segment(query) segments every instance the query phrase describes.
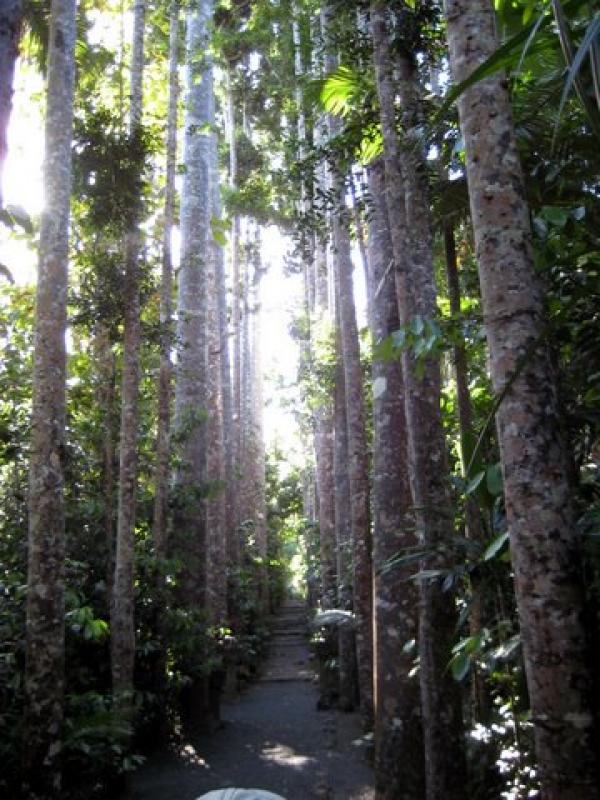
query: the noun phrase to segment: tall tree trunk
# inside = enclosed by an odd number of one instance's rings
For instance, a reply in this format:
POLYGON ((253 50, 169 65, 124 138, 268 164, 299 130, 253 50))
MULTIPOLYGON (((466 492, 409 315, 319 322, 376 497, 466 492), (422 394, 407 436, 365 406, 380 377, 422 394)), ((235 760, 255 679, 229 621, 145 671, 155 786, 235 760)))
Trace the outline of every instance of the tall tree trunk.
POLYGON ((177 156, 177 116, 179 93, 178 66, 179 60, 179 25, 180 11, 179 0, 173 0, 170 9, 169 58, 169 94, 167 118, 166 172, 163 232, 160 318, 161 324, 159 384, 158 391, 158 430, 157 435, 153 535, 156 558, 163 559, 167 553, 168 513, 170 470, 170 436, 171 414, 172 376, 171 349, 172 345, 172 303, 173 281, 172 248, 171 241, 174 223, 176 194, 175 183, 177 156))
POLYGON ((351 191, 353 219, 360 259, 363 270, 367 303, 367 320, 371 330, 373 314, 372 308, 373 304, 373 299, 372 295, 374 290, 369 275, 369 263, 366 238, 365 233, 365 222, 362 217, 361 210, 356 189, 355 175, 351 175, 350 189, 351 191))
POLYGON ((63 712, 65 640, 64 623, 64 530, 63 463, 65 440, 65 395, 66 365, 65 342, 68 277, 68 245, 74 77, 74 52, 76 32, 76 0, 52 0, 48 57, 44 177, 46 202, 41 222, 36 317, 30 474, 25 688, 26 692, 24 765, 25 795, 32 800, 61 797, 60 759, 63 712))
POLYGON ((181 262, 178 285, 177 336, 180 349, 176 373, 174 429, 178 439, 180 466, 176 477, 177 515, 173 538, 174 549, 183 562, 180 584, 181 601, 188 609, 196 611, 206 603, 206 505, 204 498, 206 487, 207 401, 206 350, 207 346, 206 327, 207 303, 206 289, 210 210, 210 137, 205 128, 210 119, 211 89, 207 74, 210 67, 205 58, 209 37, 208 30, 212 14, 212 0, 198 0, 187 12, 186 61, 186 90, 184 131, 184 158, 185 170, 181 201, 181 262))
MULTIPOLYGON (((124 236, 125 279, 123 296, 124 312, 123 362, 122 379, 119 478, 117 529, 115 568, 111 614, 111 662, 113 691, 117 694, 128 693, 132 691, 135 653, 134 594, 135 528, 138 454, 140 327, 140 271, 141 233, 139 225, 141 216, 141 197, 132 212, 129 229, 124 236)), ((133 139, 141 135, 142 109, 142 79, 143 75, 145 0, 135 0, 131 73, 130 112, 130 135, 133 139)))
MULTIPOLYGON (((334 608, 337 604, 337 579, 335 543, 334 464, 334 427, 333 398, 326 395, 323 388, 323 395, 314 413, 314 441, 320 550, 320 601, 322 608, 334 608)), ((301 249, 306 271, 308 317, 310 324, 310 360, 316 358, 319 341, 329 335, 332 324, 329 306, 328 283, 327 246, 320 235, 304 234, 301 249)), ((298 116, 297 127, 301 161, 306 157, 306 124, 302 83, 304 72, 302 56, 301 21, 298 5, 294 3, 294 16, 293 31, 295 54, 296 100, 298 116)), ((310 202, 309 189, 303 180, 299 209, 301 224, 305 222, 310 202)), ((326 177, 324 168, 320 168, 316 177, 317 190, 326 191, 326 177)), ((313 135, 316 146, 321 142, 320 121, 314 126, 313 135)))
MULTIPOLYGON (((333 194, 336 205, 332 215, 332 238, 334 273, 339 305, 340 334, 344 372, 348 441, 348 467, 350 487, 350 514, 353 549, 354 590, 354 608, 356 619, 356 646, 361 715, 365 729, 370 731, 373 719, 372 626, 372 578, 368 464, 361 362, 354 298, 352 261, 343 176, 338 173, 333 175, 333 194)), ((328 5, 323 13, 323 30, 326 41, 330 34, 332 8, 328 5)), ((330 116, 328 121, 330 138, 339 133, 339 121, 330 116)), ((327 71, 331 71, 338 63, 334 55, 327 56, 327 71)))
MULTIPOLYGON (((334 416, 334 491, 336 554, 336 568, 338 579, 338 603, 343 610, 351 611, 353 607, 352 543, 350 513, 350 487, 348 471, 348 438, 344 370, 339 330, 339 308, 336 308, 336 354, 334 416)), ((341 710, 348 712, 356 707, 358 696, 355 631, 350 624, 342 624, 339 629, 338 643, 339 677, 339 705, 341 710)))
MULTIPOLYGON (((373 423, 374 429, 373 476, 374 645, 375 727, 375 779, 377 800, 423 800, 425 780, 419 680, 416 676, 410 677, 414 655, 406 645, 418 639, 419 590, 411 576, 414 567, 386 568, 386 562, 416 543, 410 486, 402 372, 400 362, 373 359, 373 423)), ((378 161, 369 168, 369 189, 373 204, 370 213, 368 245, 373 340, 382 341, 399 328, 394 272, 388 268, 394 257, 386 208, 383 163, 378 161)))
MULTIPOLYGON (((505 77, 500 74, 474 85, 459 100, 459 111, 467 158, 467 174, 492 378, 495 394, 501 401, 496 415, 516 589, 543 800, 588 800, 598 797, 597 726, 591 701, 592 684, 583 619, 584 602, 578 536, 575 528, 565 444, 562 440, 556 381, 545 336, 546 325, 540 286, 534 270, 529 217, 505 77)), ((494 12, 488 0, 445 0, 451 66, 455 80, 462 81, 497 49, 494 12)))
MULTIPOLYGON (((350 491, 350 515, 353 557, 353 598, 356 621, 356 644, 361 713, 365 729, 369 730, 373 720, 372 627, 372 578, 369 491, 362 377, 358 335, 354 302, 350 242, 345 220, 336 217, 334 221, 333 229, 335 279, 339 289, 339 296, 342 356, 343 360, 348 438, 348 467, 350 491)), ((338 203, 343 202, 343 195, 338 192, 338 203)))
POLYGON ((257 551, 259 559, 259 607, 263 615, 269 613, 269 592, 267 558, 268 554, 266 496, 266 475, 264 429, 263 415, 264 411, 264 398, 261 344, 262 317, 261 284, 265 271, 261 259, 261 233, 257 223, 253 254, 252 317, 251 362, 250 368, 252 377, 251 408, 251 423, 253 446, 252 466, 253 478, 253 510, 256 528, 257 551))
POLYGON ((23 13, 23 0, 4 0, 0 12, 0 209, 3 209, 3 182, 4 168, 8 151, 8 129, 12 104, 15 64, 17 60, 23 13))
MULTIPOLYGON (((208 485, 212 488, 207 503, 208 564, 207 581, 209 600, 207 604, 213 623, 220 627, 225 625, 227 618, 227 582, 224 578, 227 567, 227 524, 225 498, 225 442, 223 424, 223 375, 221 367, 222 348, 218 275, 220 269, 223 273, 223 252, 212 231, 209 235, 209 246, 207 268, 207 407, 208 414, 207 429, 207 471, 208 485)), ((218 223, 221 214, 216 132, 210 134, 209 169, 210 213, 211 225, 218 223)), ((215 128, 215 105, 212 60, 207 67, 208 90, 210 95, 209 124, 215 128)))
MULTIPOLYGON (((228 318, 225 257, 223 247, 213 240, 213 250, 215 262, 215 271, 218 323, 218 341, 221 395, 224 460, 224 478, 225 484, 223 501, 225 505, 224 514, 226 554, 230 572, 230 588, 229 599, 230 605, 234 602, 237 584, 237 571, 240 561, 239 539, 236 531, 237 522, 235 512, 235 445, 233 400, 228 318)), ((212 217, 216 220, 221 220, 222 216, 217 137, 213 134, 211 145, 211 177, 212 217)))
MULTIPOLYGON (((233 348, 232 349, 232 447, 233 469, 230 477, 233 487, 234 503, 233 507, 235 547, 241 553, 242 542, 239 529, 241 521, 239 472, 241 464, 241 386, 242 310, 243 306, 242 297, 243 291, 240 270, 240 217, 236 213, 232 219, 230 236, 232 299, 232 307, 231 311, 233 348)), ((229 185, 234 191, 237 187, 237 140, 236 135, 237 127, 231 73, 231 67, 227 72, 227 105, 229 160, 229 185)))
MULTIPOLYGON (((436 301, 431 244, 430 213, 424 176, 425 164, 416 133, 419 97, 414 65, 405 56, 398 61, 401 75, 398 85, 404 116, 405 136, 410 144, 400 151, 396 129, 395 106, 396 86, 392 76, 393 62, 389 46, 385 4, 376 0, 371 7, 371 16, 375 65, 383 134, 387 202, 395 264, 400 323, 407 327, 417 318, 423 323, 436 317, 436 301)), ((452 596, 442 592, 439 580, 421 580, 421 604, 419 634, 420 673, 426 772, 427 799, 463 797, 465 777, 460 690, 447 669, 455 632, 456 614, 452 596)), ((411 472, 411 486, 419 535, 424 546, 434 554, 453 534, 452 511, 446 487, 447 457, 441 417, 439 360, 427 358, 419 377, 413 355, 406 351, 402 360, 411 472)), ((447 565, 439 554, 428 561, 428 566, 443 568, 447 565)))

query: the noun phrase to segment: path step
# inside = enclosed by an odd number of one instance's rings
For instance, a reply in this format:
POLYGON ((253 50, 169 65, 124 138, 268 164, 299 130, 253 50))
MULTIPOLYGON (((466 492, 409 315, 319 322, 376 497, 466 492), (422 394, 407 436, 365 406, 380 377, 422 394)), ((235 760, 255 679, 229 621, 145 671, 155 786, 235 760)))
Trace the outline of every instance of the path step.
POLYGON ((272 621, 272 635, 269 645, 269 655, 259 678, 259 682, 311 681, 315 677, 310 662, 310 656, 307 641, 306 608, 301 605, 289 605, 280 609, 277 615, 272 621))

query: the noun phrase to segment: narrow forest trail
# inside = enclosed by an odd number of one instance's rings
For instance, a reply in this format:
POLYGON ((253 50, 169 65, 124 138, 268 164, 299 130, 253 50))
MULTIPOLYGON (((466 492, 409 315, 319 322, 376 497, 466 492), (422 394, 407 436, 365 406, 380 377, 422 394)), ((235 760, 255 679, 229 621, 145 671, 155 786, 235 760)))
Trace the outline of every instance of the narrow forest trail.
POLYGON ((221 712, 225 726, 214 734, 200 736, 182 745, 178 751, 151 758, 132 779, 128 800, 193 800, 205 792, 225 787, 262 788, 282 795, 288 800, 370 800, 374 797, 372 771, 362 759, 352 743, 361 733, 358 715, 317 711, 318 694, 306 639, 304 606, 290 602, 281 608, 274 621, 268 657, 259 680, 239 698, 225 703, 221 712))

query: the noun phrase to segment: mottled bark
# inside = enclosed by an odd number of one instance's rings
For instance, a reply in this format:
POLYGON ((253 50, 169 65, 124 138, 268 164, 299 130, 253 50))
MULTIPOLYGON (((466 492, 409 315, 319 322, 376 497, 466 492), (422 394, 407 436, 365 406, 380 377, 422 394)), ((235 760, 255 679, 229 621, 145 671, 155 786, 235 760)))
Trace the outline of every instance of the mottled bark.
POLYGON ((367 319, 370 329, 372 329, 373 313, 372 309, 373 301, 373 293, 376 287, 372 287, 369 272, 369 262, 365 229, 365 221, 362 216, 359 201, 357 194, 354 175, 352 175, 350 184, 352 203, 353 220, 360 259, 364 277, 367 302, 367 319))
POLYGON ((74 51, 76 31, 76 0, 53 0, 51 9, 48 57, 44 176, 45 204, 41 222, 36 310, 29 507, 28 582, 26 613, 26 640, 24 744, 24 767, 25 795, 30 799, 59 798, 61 794, 60 764, 64 685, 64 530, 63 463, 65 440, 65 392, 66 370, 65 338, 68 277, 68 243, 74 72, 74 51))
MULTIPOLYGON (((407 327, 418 316, 424 321, 435 319, 436 296, 432 255, 431 217, 425 180, 425 160, 419 133, 419 91, 415 66, 406 55, 397 61, 400 74, 397 87, 392 75, 393 62, 389 46, 385 3, 375 2, 370 6, 377 85, 384 142, 386 196, 396 271, 396 281, 400 323, 407 327), (405 145, 400 149, 396 129, 395 105, 396 89, 402 102, 405 145)), ((421 605, 419 631, 420 674, 426 772, 426 797, 430 800, 441 797, 457 799, 463 795, 465 777, 460 690, 447 668, 455 633, 456 611, 451 594, 442 592, 440 581, 424 579, 420 584, 421 605)), ((453 536, 453 516, 446 485, 447 460, 440 405, 440 362, 434 358, 426 359, 419 376, 413 355, 406 351, 402 360, 411 473, 411 488, 416 514, 417 529, 422 544, 435 555, 442 543, 453 536)), ((426 565, 431 568, 448 566, 440 556, 431 555, 426 565)))
POLYGON ((167 118, 166 153, 166 172, 163 229, 160 313, 161 330, 158 399, 158 428, 157 432, 153 534, 155 554, 158 559, 164 558, 167 553, 168 515, 170 468, 170 444, 172 377, 171 349, 172 345, 172 303, 173 281, 172 246, 171 241, 174 223, 176 194, 175 181, 177 158, 177 114, 179 94, 178 66, 179 58, 179 23, 180 11, 179 0, 173 0, 170 9, 169 58, 169 94, 167 118))
MULTIPOLYGON (((337 578, 335 546, 334 459, 334 441, 333 398, 326 395, 326 387, 319 387, 322 397, 319 405, 314 412, 314 443, 316 470, 317 513, 319 525, 320 557, 320 603, 323 608, 334 608, 337 603, 337 578)), ((305 264, 306 300, 310 325, 310 361, 316 359, 319 341, 330 333, 332 322, 329 308, 327 246, 320 236, 305 234, 301 249, 305 264)), ((306 121, 304 111, 304 101, 301 81, 304 75, 300 19, 297 4, 295 4, 293 30, 295 57, 297 128, 301 159, 306 157, 306 121)), ((303 181, 299 210, 301 220, 305 221, 311 200, 308 188, 303 181)), ((315 177, 317 191, 326 191, 326 176, 322 168, 315 177)), ((318 123, 312 133, 316 144, 320 144, 320 131, 318 123)))
POLYGON ((266 471, 263 415, 264 411, 264 397, 261 350, 261 323, 262 319, 260 289, 265 270, 261 262, 261 242, 260 229, 257 225, 254 254, 252 329, 252 400, 251 404, 252 420, 253 451, 252 468, 254 475, 254 501, 253 505, 258 555, 260 560, 259 571, 259 606, 263 614, 267 614, 269 609, 269 593, 267 559, 268 551, 266 507, 266 471))
POLYGON ((241 406, 240 501, 241 519, 246 538, 246 553, 256 559, 256 586, 258 606, 262 613, 267 613, 268 605, 266 508, 265 501, 265 471, 263 431, 263 399, 262 372, 260 363, 260 286, 263 270, 260 260, 260 234, 257 226, 253 234, 253 240, 246 242, 246 256, 244 262, 243 290, 244 294, 241 345, 241 406))
MULTIPOLYGON (((336 311, 336 331, 337 329, 334 411, 334 495, 336 551, 336 566, 338 585, 338 603, 340 608, 350 611, 353 607, 352 542, 350 515, 350 488, 348 472, 348 442, 344 372, 339 331, 338 311, 336 311)), ((357 704, 358 696, 355 638, 354 628, 348 624, 339 627, 338 644, 339 680, 339 707, 344 711, 353 711, 357 704)))
MULTIPOLYGON (((123 297, 124 318, 120 437, 119 476, 115 571, 111 604, 111 665, 113 690, 116 694, 132 692, 135 653, 134 590, 135 534, 138 451, 140 356, 140 275, 141 233, 139 225, 141 216, 141 199, 138 199, 137 206, 132 212, 129 230, 125 233, 123 243, 125 270, 123 297)), ((133 43, 132 52, 130 106, 130 136, 139 136, 142 118, 142 81, 143 71, 145 2, 136 0, 134 7, 133 43)))
POLYGON ((335 548, 335 511, 334 488, 334 437, 332 409, 330 403, 324 403, 315 413, 315 427, 316 480, 318 499, 318 512, 320 543, 321 588, 321 605, 324 609, 337 607, 337 574, 335 548))
MULTIPOLYGON (((467 160, 467 173, 492 380, 496 397, 505 392, 496 416, 504 481, 506 506, 525 661, 543 800, 588 800, 599 797, 596 720, 591 699, 591 679, 583 620, 584 600, 581 581, 579 543, 574 521, 565 445, 562 437, 555 379, 548 347, 544 339, 546 325, 541 290, 534 270, 530 225, 505 76, 499 74, 474 85, 458 102, 467 160)), ((497 48, 493 8, 487 0, 446 0, 446 12, 453 79, 462 81, 497 48)))
MULTIPOLYGON (((419 679, 409 676, 415 654, 405 647, 408 642, 418 639, 419 592, 416 583, 410 579, 414 567, 385 569, 386 563, 399 553, 417 543, 410 486, 402 372, 400 362, 375 359, 373 363, 373 495, 374 633, 375 755, 375 783, 377 800, 423 800, 425 784, 419 679)), ((372 201, 369 217, 368 256, 372 303, 372 334, 375 342, 383 340, 399 328, 394 272, 389 266, 393 256, 385 198, 383 164, 377 161, 369 170, 369 190, 372 201)))
MULTIPOLYGON (((227 582, 225 578, 227 567, 227 522, 225 498, 225 444, 223 422, 223 390, 221 362, 222 355, 221 336, 221 311, 218 281, 218 272, 223 273, 223 249, 209 232, 209 246, 206 275, 207 293, 207 423, 207 478, 210 489, 207 505, 207 581, 208 609, 212 623, 223 627, 227 618, 227 582)), ((209 165, 210 217, 211 223, 220 219, 221 212, 217 146, 217 135, 213 132, 210 138, 209 165)), ((212 60, 208 55, 206 77, 209 94, 209 123, 213 128, 215 124, 215 104, 212 60)))
POLYGON ((206 325, 207 303, 206 290, 210 211, 209 207, 210 149, 210 134, 204 127, 210 119, 211 93, 207 73, 210 68, 204 57, 208 46, 208 28, 212 15, 212 1, 202 0, 190 7, 187 14, 184 140, 184 157, 185 170, 181 200, 181 262, 178 281, 177 336, 179 349, 176 373, 174 431, 177 435, 180 464, 176 478, 176 515, 173 533, 173 550, 183 561, 180 583, 181 602, 194 611, 206 603, 206 504, 204 500, 206 489, 206 430, 207 402, 206 325))
POLYGON ((8 151, 7 135, 12 105, 13 88, 15 65, 18 55, 18 50, 22 24, 23 8, 22 0, 4 0, 0 9, 0 209, 3 208, 3 180, 4 168, 8 151))
MULTIPOLYGON (((230 570, 234 573, 239 565, 240 558, 239 541, 236 530, 235 501, 235 449, 233 400, 227 300, 225 256, 223 247, 213 240, 218 320, 218 344, 220 375, 224 457, 225 503, 224 516, 227 560, 230 570)), ((219 221, 222 216, 217 139, 213 134, 211 145, 211 170, 212 216, 219 221)), ((236 587, 233 579, 232 590, 236 587)))
MULTIPOLYGON (((353 269, 343 177, 339 172, 333 175, 333 194, 336 205, 331 215, 334 274, 339 311, 340 337, 344 372, 348 442, 348 466, 350 489, 350 518, 352 535, 354 583, 354 609, 356 620, 356 647, 361 716, 365 729, 370 730, 373 721, 372 626, 372 577, 368 466, 368 451, 366 438, 362 373, 353 286, 353 269)), ((324 35, 327 40, 332 8, 326 7, 322 17, 324 35)), ((329 116, 328 125, 331 138, 339 132, 340 120, 329 116)), ((337 64, 335 56, 328 54, 327 59, 327 71, 331 71, 337 64)))
MULTIPOLYGON (((238 215, 234 215, 231 222, 230 241, 232 293, 231 301, 232 343, 232 448, 233 470, 230 476, 232 482, 234 503, 233 507, 235 545, 241 556, 242 543, 238 527, 241 521, 241 511, 239 503, 239 473, 241 462, 241 357, 242 335, 242 290, 240 268, 240 219, 238 215)), ((237 186, 237 162, 236 117, 230 69, 227 73, 227 106, 229 161, 229 187, 234 190, 237 186)))

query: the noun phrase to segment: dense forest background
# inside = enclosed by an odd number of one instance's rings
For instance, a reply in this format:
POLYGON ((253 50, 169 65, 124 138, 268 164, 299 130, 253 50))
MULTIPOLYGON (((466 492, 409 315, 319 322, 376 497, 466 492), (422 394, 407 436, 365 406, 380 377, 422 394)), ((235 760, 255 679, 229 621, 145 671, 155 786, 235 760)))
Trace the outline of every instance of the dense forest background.
POLYGON ((186 0, 6 0, 0 9, 0 336, 0 788, 8 798, 113 797, 124 776, 142 764, 150 744, 194 723, 215 724, 222 694, 237 692, 256 675, 268 638, 270 616, 290 590, 302 595, 316 618, 314 644, 321 666, 321 705, 360 710, 364 732, 373 732, 376 798, 593 800, 599 792, 597 651, 600 551, 600 256, 599 251, 600 15, 592 2, 550 0, 430 0, 186 0), (11 202, 21 159, 33 157, 44 137, 44 210, 11 202), (264 292, 274 270, 300 289, 285 333, 274 329, 267 307, 289 302, 264 292), (290 347, 280 376, 263 374, 265 339, 290 347), (279 435, 265 445, 265 420, 280 401, 287 407, 279 435), (9 136, 11 115, 32 122, 26 143, 9 136), (37 290, 25 266, 37 259, 37 290))

